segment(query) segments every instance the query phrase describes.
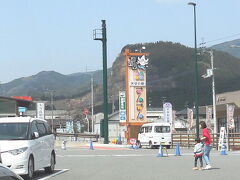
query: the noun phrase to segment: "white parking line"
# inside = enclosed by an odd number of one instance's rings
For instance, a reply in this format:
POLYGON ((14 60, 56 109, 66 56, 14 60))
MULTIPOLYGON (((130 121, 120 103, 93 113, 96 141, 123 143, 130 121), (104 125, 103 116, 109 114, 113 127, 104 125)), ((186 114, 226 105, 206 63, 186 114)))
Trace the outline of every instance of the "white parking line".
POLYGON ((153 156, 158 154, 118 154, 112 155, 114 154, 109 154, 107 155, 62 155, 64 156, 60 155, 57 155, 57 157, 136 157, 149 156, 153 156))
POLYGON ((43 178, 37 179, 40 180, 45 180, 55 176, 63 173, 67 171, 69 171, 69 169, 64 169, 60 170, 61 171, 57 170, 55 171, 59 171, 55 173, 43 178))

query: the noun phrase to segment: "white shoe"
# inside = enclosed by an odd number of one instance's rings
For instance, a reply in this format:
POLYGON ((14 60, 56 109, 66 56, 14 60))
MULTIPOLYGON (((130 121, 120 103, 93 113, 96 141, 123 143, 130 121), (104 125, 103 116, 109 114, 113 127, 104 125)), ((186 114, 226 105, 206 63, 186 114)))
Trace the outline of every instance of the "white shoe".
POLYGON ((205 165, 207 166, 203 169, 208 170, 212 168, 211 165, 205 165))

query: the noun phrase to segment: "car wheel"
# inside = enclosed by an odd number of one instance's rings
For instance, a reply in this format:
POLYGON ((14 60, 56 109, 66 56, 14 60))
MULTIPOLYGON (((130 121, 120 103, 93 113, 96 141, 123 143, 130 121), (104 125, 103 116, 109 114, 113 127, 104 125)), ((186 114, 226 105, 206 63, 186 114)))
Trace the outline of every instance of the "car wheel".
POLYGON ((51 155, 50 164, 50 165, 51 166, 47 167, 44 168, 46 173, 53 173, 55 168, 55 157, 53 152, 51 155))
POLYGON ((33 178, 34 170, 34 161, 32 155, 29 159, 28 164, 28 174, 23 178, 26 180, 31 180, 33 178))
POLYGON ((138 140, 136 144, 138 148, 142 148, 141 142, 138 140))
POLYGON ((150 140, 148 148, 149 147, 151 150, 153 147, 152 142, 150 140))

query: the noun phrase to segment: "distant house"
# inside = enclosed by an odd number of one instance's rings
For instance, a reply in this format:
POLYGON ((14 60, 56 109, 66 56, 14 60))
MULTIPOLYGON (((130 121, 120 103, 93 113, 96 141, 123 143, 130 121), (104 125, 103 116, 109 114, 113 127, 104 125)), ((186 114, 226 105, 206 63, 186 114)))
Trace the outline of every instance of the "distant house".
MULTIPOLYGON (((66 110, 45 110, 45 121, 46 119, 51 127, 52 123, 52 119, 53 121, 53 125, 55 126, 53 126, 55 130, 59 128, 66 128, 66 122, 70 120, 72 120, 72 118, 66 110)), ((25 115, 28 116, 32 117, 36 117, 37 113, 36 110, 30 110, 26 111, 25 115)))

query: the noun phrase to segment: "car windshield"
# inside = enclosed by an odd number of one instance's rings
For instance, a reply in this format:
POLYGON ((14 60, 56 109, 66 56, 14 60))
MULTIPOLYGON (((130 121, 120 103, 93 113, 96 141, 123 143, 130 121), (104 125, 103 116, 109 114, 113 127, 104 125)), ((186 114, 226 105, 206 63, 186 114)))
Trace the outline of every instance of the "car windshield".
POLYGON ((170 126, 155 126, 155 132, 158 133, 169 133, 170 131, 170 126))
POLYGON ((29 123, 0 123, 0 140, 23 140, 27 139, 28 135, 28 127, 29 123))

